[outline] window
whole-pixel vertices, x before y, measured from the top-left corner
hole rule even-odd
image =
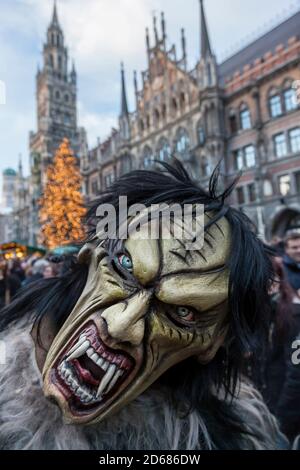
[[[66,113],[64,115],[64,123],[68,125],[69,124],[71,123],[71,118],[70,114]]]
[[[179,129],[177,136],[176,149],[178,153],[182,156],[186,156],[188,154],[189,148],[189,137],[187,131],[184,129]]]
[[[158,146],[157,152],[157,156],[160,161],[167,161],[171,156],[171,149],[169,144],[167,140],[165,139],[161,139]]]
[[[242,170],[244,166],[244,162],[243,151],[244,150],[240,149],[235,152],[235,169],[238,170]]]
[[[251,183],[250,185],[249,183],[247,190],[248,188],[248,196],[249,202],[255,202],[257,197],[256,196],[256,188],[255,183]]]
[[[243,204],[245,203],[244,188],[242,187],[240,187],[236,189],[236,193],[237,199],[238,204]]]
[[[154,160],[154,156],[152,151],[150,147],[146,147],[144,151],[143,162],[143,164],[145,168],[150,168],[148,167],[152,166]]]
[[[120,172],[121,170],[121,175],[123,175],[130,172],[132,168],[132,163],[131,156],[129,155],[124,155],[121,159],[121,165]]]
[[[105,187],[108,188],[113,184],[114,180],[114,174],[112,173],[107,174],[104,178],[105,183]]]
[[[241,128],[242,130],[246,130],[251,128],[251,117],[249,109],[246,107],[240,111],[240,118]]]
[[[61,56],[58,56],[58,67],[60,71],[62,67],[62,60]]]
[[[176,99],[174,97],[172,100],[172,109],[174,113],[176,113],[178,108]]]
[[[272,118],[274,118],[279,116],[282,114],[282,110],[281,99],[280,95],[276,95],[271,97],[269,102],[270,104],[270,114]]]
[[[284,96],[285,110],[288,111],[286,112],[291,111],[297,108],[297,103],[296,90],[295,90],[292,88],[288,89],[284,92]]]
[[[205,133],[204,128],[200,125],[198,128],[198,140],[200,145],[204,145],[205,143]]]
[[[98,191],[98,182],[96,181],[92,181],[91,185],[92,193],[93,195],[97,195]]]
[[[279,190],[281,195],[284,196],[288,195],[290,193],[291,187],[291,180],[290,175],[283,175],[279,177]]]
[[[70,100],[69,95],[66,93],[64,97],[65,102],[68,103]]]
[[[249,168],[254,167],[256,162],[255,147],[252,145],[248,145],[250,146],[245,147],[244,152],[245,150],[245,159],[246,167]]]
[[[280,158],[281,157],[283,157],[287,155],[287,148],[285,134],[283,133],[281,133],[276,135],[275,134],[274,139],[275,155]]]
[[[263,183],[263,193],[265,197],[271,197],[273,194],[273,187],[271,181],[266,179]]]
[[[184,109],[185,105],[185,95],[183,91],[180,95],[180,105],[181,109]]]
[[[56,91],[55,96],[56,100],[60,100],[60,98],[61,96],[59,91]]]
[[[289,131],[289,135],[291,150],[292,153],[296,153],[300,152],[300,128],[296,128]]]

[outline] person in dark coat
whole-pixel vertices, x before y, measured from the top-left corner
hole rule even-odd
[[[283,262],[284,268],[288,281],[292,288],[296,291],[300,290],[300,233],[296,232],[290,232],[285,238],[285,254],[283,257]]]
[[[0,263],[0,309],[9,303],[16,294],[21,287],[21,283],[18,277],[14,274],[10,273],[5,262]]]
[[[278,403],[277,408],[282,430],[285,434],[285,435],[291,439],[300,434],[300,334],[297,339],[291,344],[290,355],[287,363],[286,378]],[[300,307],[299,309],[299,319],[300,317]],[[298,447],[300,444],[299,440]]]
[[[270,410],[278,419],[281,424],[283,431],[287,434],[290,439],[294,439],[300,432],[300,423],[299,419],[300,403],[300,380],[297,387],[294,378],[295,372],[291,366],[291,359],[293,351],[292,345],[296,339],[300,334],[300,298],[287,282],[284,269],[280,258],[275,258],[274,265],[276,276],[273,289],[273,316],[271,320],[269,332],[269,337],[263,369],[262,393],[267,404]],[[295,408],[295,402],[297,403],[298,411],[298,416]]]

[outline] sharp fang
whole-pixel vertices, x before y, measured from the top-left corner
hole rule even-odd
[[[73,359],[81,357],[82,355],[86,353],[87,349],[90,347],[90,343],[87,339],[83,344],[79,345],[79,347],[72,353],[67,357],[67,361],[69,361]]]
[[[107,394],[112,388],[113,388],[117,381],[123,374],[123,370],[119,369],[120,370],[117,370],[114,376],[110,382],[108,387],[106,391]]]
[[[68,354],[72,354],[75,350],[77,350],[78,347],[86,341],[86,336],[81,336],[83,337],[80,337],[77,343],[72,347],[68,353]]]
[[[108,369],[106,373],[102,379],[99,385],[99,387],[97,393],[97,398],[101,397],[105,389],[114,375],[115,372],[117,367],[115,364],[111,364]]]

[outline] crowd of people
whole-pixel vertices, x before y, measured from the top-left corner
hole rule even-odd
[[[42,278],[48,278],[55,277],[58,273],[57,266],[48,259],[39,257],[34,255],[21,260],[18,259],[0,260],[0,309],[9,304],[14,296],[16,295],[21,288],[33,282]]]
[[[300,381],[300,365],[294,364],[292,360],[294,342],[298,339],[300,345],[300,232],[289,232],[283,240],[273,240],[272,246],[275,255],[273,261],[275,277],[270,291],[272,314],[269,325],[269,332],[263,355],[255,371],[252,363],[248,368],[249,374],[260,390],[269,408],[278,419],[284,432],[291,440],[300,433],[300,408],[299,403]],[[31,283],[42,278],[51,278],[60,274],[61,265],[51,261],[51,258],[31,256],[23,260],[0,261],[0,309],[9,303],[19,290]],[[249,365],[251,362],[251,351],[249,357]]]

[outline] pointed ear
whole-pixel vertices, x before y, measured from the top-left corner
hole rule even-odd
[[[78,254],[78,262],[81,264],[88,264],[91,258],[91,255],[96,246],[96,241],[94,240],[87,243],[83,246]]]
[[[33,340],[35,347],[35,355],[38,368],[42,372],[44,364],[46,360],[47,355],[51,345],[57,333],[52,321],[50,319],[47,315],[40,320],[36,320],[32,328],[31,332],[31,336]]]

